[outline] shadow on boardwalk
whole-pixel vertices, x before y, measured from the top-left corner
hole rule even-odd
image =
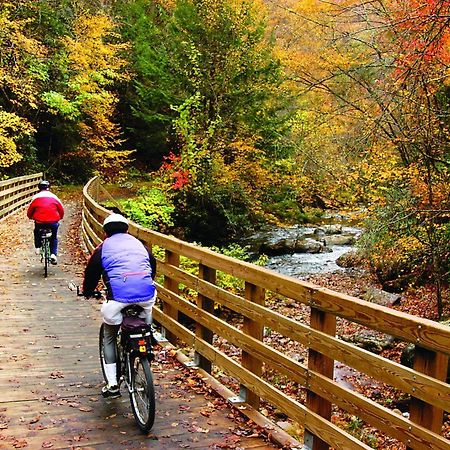
[[[164,449],[188,448],[205,449],[231,448],[260,449],[276,448],[260,437],[257,429],[244,424],[244,419],[221,399],[207,392],[195,374],[177,363],[162,350],[158,351],[153,367],[156,388],[157,412],[154,428],[148,436],[141,435],[135,424],[127,396],[114,400],[105,400],[99,394],[102,378],[98,360],[98,332],[100,321],[97,304],[76,297],[67,287],[69,280],[80,281],[83,268],[68,252],[68,242],[76,237],[65,238],[78,213],[76,202],[68,202],[67,215],[61,227],[60,257],[58,266],[51,266],[49,277],[44,280],[42,264],[33,252],[31,235],[32,225],[22,211],[0,223],[0,310],[2,319],[0,323],[0,449],[30,448],[137,449],[143,448]]]

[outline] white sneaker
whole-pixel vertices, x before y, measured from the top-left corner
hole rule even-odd
[[[35,250],[34,250],[36,255],[39,255],[41,251],[41,249],[39,248],[35,248]]]
[[[50,256],[50,260],[51,264],[52,264],[56,265],[57,263],[57,259],[56,255],[52,254]]]
[[[121,397],[121,395],[120,390],[118,385],[112,386],[107,385],[102,387],[101,391],[101,395],[105,398],[116,398]]]

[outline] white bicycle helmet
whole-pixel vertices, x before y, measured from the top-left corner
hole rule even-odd
[[[127,219],[120,214],[114,213],[106,217],[103,223],[103,228],[106,234],[109,236],[116,233],[125,233],[128,229],[129,224]]]

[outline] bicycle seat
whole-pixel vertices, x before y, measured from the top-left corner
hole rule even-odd
[[[41,237],[50,238],[51,238],[52,234],[52,231],[49,229],[41,229]]]
[[[138,305],[132,304],[122,309],[121,314],[122,312],[123,317],[134,317],[138,316],[144,311],[142,307]]]

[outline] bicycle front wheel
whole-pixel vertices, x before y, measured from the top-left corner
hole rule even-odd
[[[131,367],[131,384],[130,399],[131,405],[136,422],[140,429],[144,433],[148,433],[151,429],[154,423],[155,415],[155,396],[153,378],[148,357],[136,355],[131,357],[130,365]]]

